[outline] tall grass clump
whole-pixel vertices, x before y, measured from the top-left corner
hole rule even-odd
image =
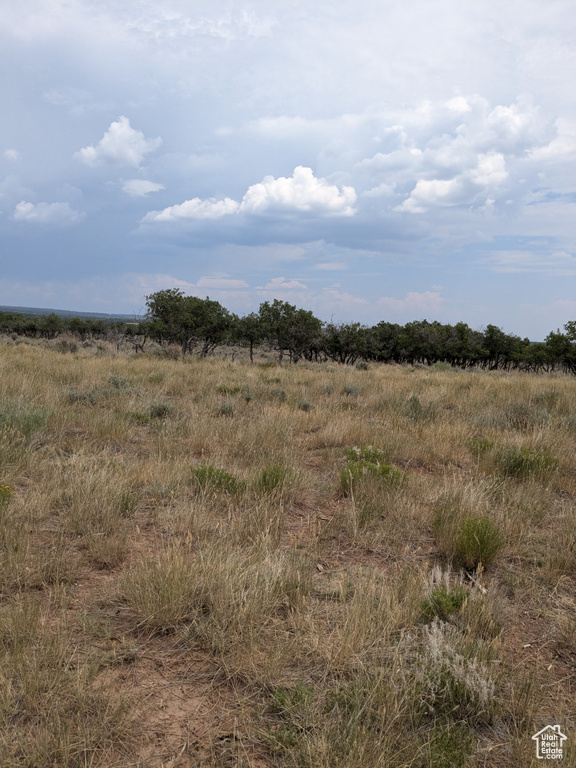
[[[496,463],[499,470],[502,474],[512,478],[524,479],[530,477],[537,477],[541,478],[554,472],[558,467],[558,460],[554,457],[546,450],[540,450],[524,447],[511,446],[498,452],[496,459]]]
[[[433,529],[439,548],[444,555],[459,567],[463,567],[469,570],[476,569],[481,565],[485,568],[492,564],[503,547],[505,542],[502,534],[497,525],[487,516],[464,516],[461,510],[449,502],[437,505],[433,521]]]
[[[225,470],[205,463],[203,463],[192,470],[193,479],[196,485],[201,489],[205,491],[218,491],[233,495],[243,491],[245,487],[245,483]]]
[[[346,466],[341,469],[340,476],[340,490],[345,495],[349,495],[359,489],[366,480],[372,479],[389,486],[393,486],[401,484],[405,478],[405,474],[396,467],[390,464],[383,463],[383,452],[371,446],[362,446],[347,449],[346,454],[347,459]]]

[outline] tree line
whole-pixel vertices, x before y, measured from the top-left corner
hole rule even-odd
[[[53,339],[65,332],[82,340],[103,339],[130,343],[135,351],[143,352],[149,340],[167,348],[177,344],[183,355],[210,355],[220,346],[241,346],[248,349],[251,362],[257,348],[264,347],[275,352],[279,361],[332,361],[348,365],[369,361],[429,365],[442,362],[462,368],[480,368],[494,370],[522,370],[536,372],[562,370],[576,374],[576,321],[566,322],[563,331],[550,332],[544,341],[536,343],[505,332],[491,323],[482,330],[474,330],[462,321],[454,325],[424,320],[410,322],[404,325],[383,321],[371,327],[357,323],[325,323],[308,311],[277,299],[261,303],[258,311],[240,317],[230,312],[217,301],[184,295],[179,289],[164,289],[146,296],[147,313],[141,321],[132,323],[76,317],[68,318],[54,314],[38,317],[29,317],[20,314],[0,313],[0,332],[31,337]]]

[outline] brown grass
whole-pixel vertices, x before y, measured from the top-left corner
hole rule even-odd
[[[557,722],[572,741],[576,722],[573,692],[576,658],[576,467],[575,462],[576,390],[570,377],[426,370],[371,365],[368,371],[322,364],[281,367],[211,359],[164,359],[80,348],[77,355],[25,344],[0,346],[0,484],[13,490],[0,495],[0,763],[7,766],[292,766],[302,768],[536,766],[532,733]],[[463,532],[479,530],[467,520],[489,520],[499,543],[490,558],[459,556]],[[373,447],[376,464],[394,467],[394,478],[372,468],[358,474],[351,488],[341,483],[347,448]]]

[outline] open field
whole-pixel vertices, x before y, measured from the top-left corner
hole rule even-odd
[[[567,376],[466,372],[436,367],[301,365],[282,367],[227,360],[61,352],[22,344],[0,346],[0,765],[32,768],[197,767],[308,768],[521,768],[538,765],[531,735],[547,724],[560,724],[567,737],[563,766],[576,762],[576,379]]]

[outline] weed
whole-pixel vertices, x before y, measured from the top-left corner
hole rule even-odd
[[[271,493],[278,490],[282,490],[286,484],[290,476],[290,471],[288,467],[280,464],[276,464],[264,468],[256,482],[256,489],[263,493]]]
[[[421,619],[426,622],[430,622],[435,618],[445,621],[454,613],[460,610],[464,604],[470,592],[460,585],[456,585],[453,589],[449,590],[443,585],[435,590],[427,597],[422,600],[421,605]]]
[[[170,403],[161,401],[152,402],[148,408],[147,414],[151,419],[164,420],[176,414],[176,409],[174,405]]]
[[[0,433],[6,429],[12,429],[18,432],[27,439],[38,433],[42,432],[46,429],[51,413],[49,409],[43,406],[31,406],[26,404],[21,400],[16,400],[7,398],[3,398],[0,402]]]
[[[220,491],[230,494],[235,494],[240,492],[245,488],[245,483],[229,473],[225,470],[208,464],[202,464],[193,469],[193,476],[197,484],[201,489],[206,490]]]
[[[491,451],[494,447],[495,443],[492,441],[482,437],[476,437],[470,439],[467,444],[470,452],[478,458],[486,454]]]
[[[500,451],[497,457],[497,465],[502,474],[507,476],[521,479],[532,476],[536,476],[541,477],[556,470],[558,466],[558,460],[553,457],[547,450],[539,450],[526,447],[521,448],[514,446]]]
[[[80,391],[82,390],[69,389],[66,393],[66,398],[69,403],[81,403],[87,405],[94,405],[99,399],[98,393],[94,390],[90,390]]]
[[[411,420],[415,422],[429,421],[435,418],[435,410],[432,404],[423,405],[418,396],[413,394],[407,400],[405,408],[405,415]]]
[[[230,417],[234,415],[235,411],[235,407],[233,402],[229,401],[225,401],[219,405],[217,413],[219,416]]]
[[[498,527],[487,516],[462,517],[457,510],[449,505],[441,505],[437,507],[433,523],[434,532],[440,548],[447,557],[454,560],[455,564],[470,570],[478,568],[481,564],[485,568],[491,565],[504,545],[504,538]]]
[[[131,384],[129,380],[123,376],[115,375],[111,375],[108,379],[108,388],[113,392],[122,392],[127,390],[131,388]]]

